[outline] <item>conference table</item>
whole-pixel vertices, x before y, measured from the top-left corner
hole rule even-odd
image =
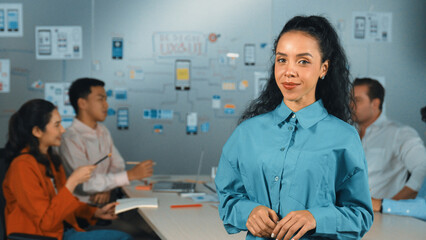
[[[158,198],[158,208],[139,208],[138,212],[161,239],[166,240],[189,240],[193,239],[232,240],[240,240],[245,239],[246,232],[242,232],[230,235],[226,232],[218,213],[217,203],[211,202],[201,203],[203,207],[185,208],[180,208],[174,209],[169,206],[174,205],[195,204],[191,198],[180,197],[177,193],[154,192],[147,190],[137,190],[137,186],[145,185],[140,181],[132,181],[131,185],[123,187],[124,193],[129,197],[154,197]],[[362,239],[368,240],[409,239],[413,240],[420,239],[426,239],[426,222],[415,218],[377,213],[376,212],[373,224],[370,230]],[[152,182],[165,180],[178,181],[186,181],[195,179],[195,175],[184,175],[168,176],[156,175],[149,179]],[[197,184],[196,192],[214,193],[202,184]],[[209,186],[213,185],[210,176],[200,176],[197,180],[210,182]]]
[[[129,197],[154,197],[158,198],[158,208],[139,208],[138,211],[142,217],[162,240],[186,240],[197,239],[212,240],[223,239],[240,240],[245,239],[246,232],[242,232],[238,234],[229,235],[225,230],[219,216],[217,207],[213,202],[207,203],[202,203],[203,207],[189,208],[183,208],[173,209],[169,207],[172,205],[195,204],[191,198],[180,197],[177,193],[155,192],[150,191],[136,190],[136,187],[145,184],[140,181],[132,181],[131,185],[123,187],[124,193]],[[179,181],[195,180],[196,176],[192,175],[181,175],[177,176],[153,176],[148,180],[152,182],[166,180]],[[208,193],[213,193],[202,184],[197,184],[196,191],[200,191]],[[198,181],[211,181],[210,176],[199,176]]]

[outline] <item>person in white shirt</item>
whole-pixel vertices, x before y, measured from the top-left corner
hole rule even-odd
[[[423,180],[426,175],[426,150],[423,142],[416,131],[412,128],[387,119],[385,115],[382,111],[385,91],[382,85],[376,80],[368,78],[358,78],[353,82],[354,100],[354,114],[353,119],[357,126],[365,153],[368,166],[368,176],[374,211],[380,211],[381,209],[383,198],[388,198],[396,200],[415,198],[422,184]]]
[[[62,157],[64,166],[67,174],[71,174],[78,167],[90,164],[95,164],[98,160],[111,153],[111,156],[98,164],[91,177],[88,181],[82,184],[74,193],[81,201],[94,204],[101,205],[110,201],[111,194],[111,190],[121,186],[128,185],[131,180],[137,180],[152,176],[153,172],[153,161],[149,160],[143,161],[131,169],[126,171],[124,161],[114,144],[109,131],[103,124],[99,123],[105,120],[108,108],[107,97],[104,87],[104,82],[96,79],[88,78],[81,78],[73,82],[69,89],[69,96],[71,104],[77,114],[72,124],[63,136],[62,143],[59,148],[59,152]]]

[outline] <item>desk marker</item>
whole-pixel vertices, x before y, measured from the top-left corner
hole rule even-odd
[[[96,165],[97,165],[104,160],[109,157],[111,157],[112,153],[107,154],[105,157],[104,157],[99,160],[95,163],[93,164]]]
[[[202,207],[202,204],[185,204],[183,205],[171,205],[170,208],[183,208],[198,207]]]

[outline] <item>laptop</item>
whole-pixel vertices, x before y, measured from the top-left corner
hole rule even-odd
[[[160,181],[154,184],[153,187],[153,192],[179,192],[177,193],[184,192],[195,192],[196,183],[198,182],[198,179],[200,175],[202,164],[203,159],[204,155],[204,151],[202,151],[200,156],[198,169],[195,181],[194,183],[177,181]]]

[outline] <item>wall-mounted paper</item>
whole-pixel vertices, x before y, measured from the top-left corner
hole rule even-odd
[[[8,59],[0,59],[0,93],[6,93],[10,92],[10,60]]]
[[[8,3],[6,4],[0,4],[0,37],[22,37],[23,35],[23,20],[22,3]]]
[[[41,60],[66,59],[82,59],[83,54],[82,35],[82,26],[37,26],[35,30],[36,54],[36,59]]]
[[[51,102],[55,105],[56,105],[61,116],[74,116],[75,114],[74,109],[73,109],[69,99],[68,92],[68,91],[70,84],[69,82],[63,82],[65,83],[59,82],[61,83],[46,83],[45,86],[45,98],[46,100]]]
[[[392,13],[370,12],[353,12],[353,32],[352,36],[355,41],[368,42],[392,42]]]

